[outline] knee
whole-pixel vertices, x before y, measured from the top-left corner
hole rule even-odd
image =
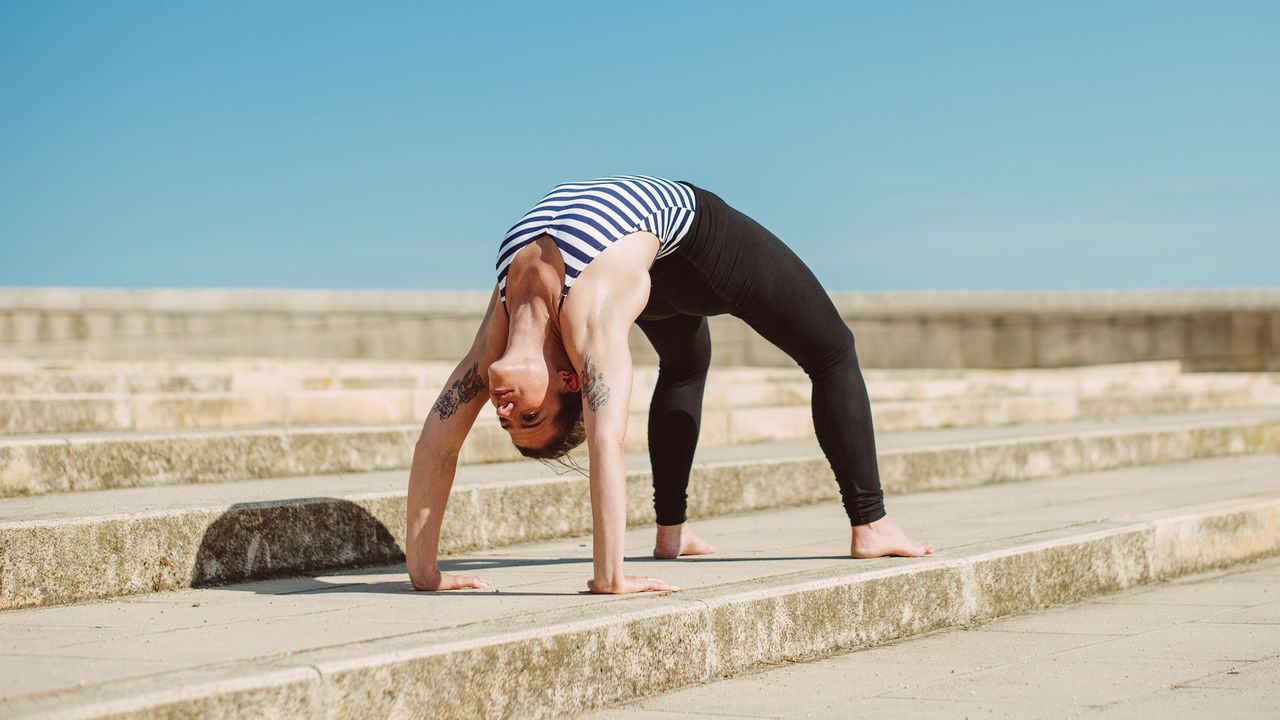
[[[685,383],[693,381],[702,381],[707,377],[710,365],[710,352],[687,355],[677,360],[660,359],[659,364],[659,381]]]
[[[678,354],[670,353],[659,358],[659,382],[686,382],[705,379],[708,373],[711,362],[711,343],[708,333],[698,333]]]
[[[819,377],[835,372],[839,372],[858,368],[858,363],[853,332],[843,323],[838,329],[834,329],[821,343],[817,343],[798,362],[809,377]]]

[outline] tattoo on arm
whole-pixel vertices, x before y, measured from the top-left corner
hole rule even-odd
[[[473,364],[461,377],[442,391],[433,408],[439,419],[444,420],[456,413],[459,408],[475,399],[486,387],[485,383],[477,371],[477,364]]]
[[[592,362],[590,357],[585,357],[584,362],[584,379],[582,389],[589,407],[593,411],[597,411],[608,402],[610,392],[609,388],[604,382],[603,377]]]

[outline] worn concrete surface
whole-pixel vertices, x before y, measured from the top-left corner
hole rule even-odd
[[[0,359],[0,435],[285,425],[420,422],[452,368],[429,362],[406,368],[388,363],[291,363],[230,359],[222,363],[126,363],[70,365],[70,375],[35,362]],[[1226,409],[1280,403],[1280,375],[1261,373],[1180,373],[1178,363],[1136,363],[1056,370],[869,370],[865,372],[881,425],[940,426],[1095,417],[1151,411]],[[767,411],[772,407],[806,405],[810,386],[799,369],[713,368],[704,399],[704,408]],[[657,369],[638,366],[633,383],[632,411],[646,412]],[[750,417],[738,423],[750,427]]]
[[[1271,719],[1280,715],[1280,559],[1272,558],[1232,569],[1188,577],[1162,585],[1129,590],[1077,605],[1004,619],[963,630],[953,630],[824,659],[788,665],[662,695],[584,716],[584,720],[689,720],[713,718],[844,718],[854,716],[933,718],[989,718],[1064,717],[1201,719],[1222,717]]]
[[[228,358],[216,361],[89,362],[46,362],[0,358],[0,395],[195,393],[232,393],[263,395],[317,391],[423,391],[434,394],[453,370],[453,364],[356,361],[291,361],[254,358]],[[1179,362],[1163,361],[1048,369],[973,370],[969,369],[864,369],[872,400],[917,400],[1038,394],[1080,394],[1092,396],[1110,392],[1163,392],[1275,388],[1278,376],[1274,373],[1183,373]],[[718,389],[728,386],[737,395],[748,384],[766,384],[785,389],[797,388],[807,394],[807,380],[797,367],[713,367],[710,373],[707,401],[716,401]],[[637,364],[633,386],[635,396],[647,396],[656,376],[655,366]]]
[[[898,521],[941,549],[934,558],[848,561],[848,523],[835,503],[698,521],[699,530],[721,550],[717,555],[666,562],[647,560],[653,530],[640,527],[628,534],[629,571],[668,579],[686,590],[669,595],[613,598],[579,594],[590,571],[588,539],[571,539],[456,556],[445,569],[481,575],[495,584],[491,591],[429,594],[411,592],[401,566],[200,590],[181,591],[100,603],[0,612],[0,714],[19,717],[44,712],[136,710],[168,703],[185,712],[211,712],[228,704],[271,712],[338,717],[364,713],[432,717],[546,715],[593,707],[748,670],[765,663],[829,653],[1131,587],[1179,573],[1200,570],[1280,551],[1280,454],[1200,461],[906,496],[889,503]],[[1216,553],[1157,541],[1162,535],[1194,537],[1212,535]],[[1008,593],[1013,580],[1036,593]]]
[[[0,608],[55,604],[133,593],[230,582],[394,561],[400,557],[404,535],[405,473],[383,472],[194,486],[121,489],[0,501]],[[1165,417],[1125,423],[1087,423],[930,431],[882,436],[880,452],[882,482],[890,494],[1018,481],[1076,472],[1280,449],[1280,422],[1182,415],[1178,424]],[[590,529],[588,482],[578,474],[559,475],[537,463],[526,462],[460,467],[441,541],[446,553],[587,533]],[[692,518],[834,501],[838,489],[815,441],[700,449],[689,490]],[[632,454],[629,458],[630,522],[652,523],[651,484],[644,455]]]
[[[0,435],[129,431],[332,424],[418,423],[428,412],[452,367],[426,363],[413,367],[302,363],[289,364],[229,359],[220,368],[217,363],[93,364],[57,372],[35,362],[0,361]],[[1061,370],[972,371],[867,371],[878,426],[889,429],[1053,420],[1159,411],[1225,409],[1280,404],[1280,376],[1260,373],[1181,374],[1174,363],[1149,363]],[[704,399],[704,410],[767,408],[808,404],[810,384],[798,369],[718,368],[712,372]],[[653,367],[639,367],[633,383],[632,411],[646,412],[657,372]]]
[[[136,433],[79,433],[66,436],[22,435],[0,438],[0,497],[126,487],[239,480],[293,475],[356,472],[408,467],[419,424],[319,426]],[[802,406],[751,409],[747,408],[706,413],[700,444],[719,445],[805,437],[811,433],[808,408]],[[505,433],[491,420],[477,423],[462,449],[462,463],[495,462],[519,458]],[[1203,418],[1280,418],[1280,411],[1269,409],[1194,413]],[[647,447],[639,415],[627,440],[628,450],[639,451]],[[1191,416],[1187,413],[1163,413],[1159,423]],[[987,421],[993,418],[980,415],[972,420]]]
[[[172,359],[119,361],[66,359],[36,360],[0,356],[0,390],[5,394],[73,392],[224,392],[404,388],[429,389],[453,371],[456,362],[292,359],[226,356],[215,359]],[[1100,383],[1137,382],[1151,384],[1188,378],[1231,378],[1238,373],[1184,373],[1182,363],[1173,360],[1053,368],[977,369],[949,368],[865,368],[864,375],[871,384],[893,382],[892,388],[962,388],[966,393],[989,386],[1005,392],[1016,388],[1022,391],[1096,387]],[[727,380],[738,382],[804,380],[799,367],[717,366],[710,369],[710,381]],[[657,364],[636,363],[636,382],[651,382]]]
[[[1195,369],[1251,370],[1280,368],[1280,304],[1277,290],[1178,291],[836,293],[831,298],[858,338],[860,359],[867,367],[1047,367],[1158,359],[1182,359]],[[239,355],[456,359],[467,350],[486,307],[488,292],[400,293],[255,290],[100,290],[57,288],[0,289],[0,350],[8,354],[60,357],[125,357]],[[735,318],[723,316],[710,319],[717,350],[713,362],[730,364],[790,364],[790,359]],[[637,329],[631,336],[633,352],[640,360],[653,357],[648,344]]]
[[[434,390],[364,390],[308,391],[274,394],[196,393],[92,393],[0,395],[0,435],[63,434],[89,432],[158,431],[276,426],[418,423],[430,413],[439,391]],[[962,397],[922,400],[876,400],[872,409],[875,426],[882,431],[1111,417],[1159,412],[1242,409],[1280,406],[1280,382],[1272,384],[1269,376],[1242,376],[1228,383],[1194,383],[1187,389],[1129,391],[1125,386],[1095,396],[1068,392]],[[806,380],[747,383],[720,382],[709,387],[703,401],[704,424],[730,427],[747,437],[780,422],[780,416],[808,424],[810,383]],[[652,390],[641,387],[632,396],[633,423],[643,426]],[[483,413],[480,423],[492,423],[491,413]]]

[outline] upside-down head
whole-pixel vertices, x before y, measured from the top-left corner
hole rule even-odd
[[[489,366],[489,385],[492,402],[496,409],[500,424],[510,435],[513,443],[523,456],[539,459],[555,459],[563,457],[582,443],[586,435],[582,418],[581,383],[560,343],[549,343],[542,357],[514,357],[507,353]]]

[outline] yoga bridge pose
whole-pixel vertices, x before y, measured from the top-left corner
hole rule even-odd
[[[407,563],[413,586],[424,591],[487,587],[482,579],[439,572],[437,558],[441,521],[463,442],[487,398],[520,452],[533,458],[560,458],[585,440],[589,453],[589,477],[594,534],[592,592],[622,593],[676,589],[658,579],[623,574],[626,499],[624,451],[632,377],[628,330],[638,324],[659,355],[659,373],[649,412],[648,431],[657,525],[654,555],[663,559],[715,551],[686,522],[686,489],[697,440],[711,348],[707,317],[727,313],[740,318],[796,361],[812,381],[812,412],[817,439],[833,469],[851,525],[851,558],[931,554],[932,546],[914,542],[885,514],[867,390],[856,357],[853,336],[810,269],[773,234],[714,194],[687,182],[644,176],[618,176],[558,185],[509,230],[498,251],[498,281],[472,347],[452,375],[426,419],[414,453],[408,492]]]

